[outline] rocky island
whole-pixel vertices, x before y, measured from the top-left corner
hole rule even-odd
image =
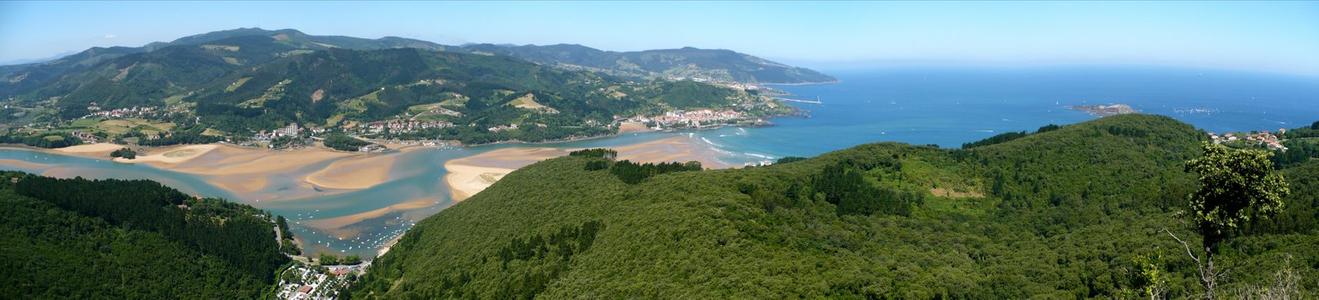
[[[1101,117],[1125,114],[1137,113],[1138,111],[1125,104],[1111,104],[1107,105],[1085,105],[1071,106],[1068,108],[1075,110],[1083,111],[1093,115]]]

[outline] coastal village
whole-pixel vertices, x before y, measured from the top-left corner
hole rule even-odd
[[[329,300],[339,298],[339,294],[360,275],[365,272],[365,264],[353,265],[317,266],[301,263],[295,263],[281,273],[275,294],[277,299],[294,300]]]
[[[719,110],[703,109],[699,110],[686,111],[680,110],[667,112],[661,115],[653,116],[635,116],[616,120],[616,124],[620,122],[632,122],[646,124],[648,128],[655,130],[659,130],[683,128],[700,128],[734,124],[748,121],[755,125],[761,124],[766,122],[762,119],[749,120],[743,113],[733,110]]]
[[[1226,144],[1230,145],[1265,148],[1269,150],[1280,151],[1286,152],[1288,149],[1283,143],[1282,136],[1286,135],[1286,129],[1279,129],[1276,135],[1270,132],[1265,131],[1261,132],[1239,133],[1225,133],[1221,135],[1214,133],[1209,133],[1211,141],[1216,144]]]

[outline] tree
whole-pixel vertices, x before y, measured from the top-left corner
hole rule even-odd
[[[1230,237],[1234,230],[1250,221],[1269,217],[1280,211],[1284,204],[1282,200],[1290,191],[1284,178],[1274,170],[1270,152],[1258,150],[1231,149],[1222,145],[1206,142],[1202,146],[1205,155],[1186,162],[1186,170],[1199,174],[1200,188],[1190,195],[1190,215],[1198,233],[1202,236],[1203,258],[1197,257],[1185,242],[1168,232],[1186,248],[1187,253],[1197,264],[1201,283],[1206,290],[1205,299],[1213,299],[1216,279],[1222,274],[1214,269],[1213,256],[1218,245]]]
[[[111,152],[110,156],[114,158],[123,158],[131,160],[136,158],[136,152],[129,148],[125,147]]]

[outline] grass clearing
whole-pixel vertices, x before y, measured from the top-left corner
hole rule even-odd
[[[101,121],[95,125],[94,129],[108,134],[114,136],[125,134],[131,130],[136,129],[144,133],[149,134],[165,132],[171,131],[176,125],[170,122],[153,122],[148,120],[133,118],[128,119],[114,119]]]
[[[250,77],[242,77],[229,85],[225,88],[225,92],[232,92],[240,88],[247,82],[252,78]]]

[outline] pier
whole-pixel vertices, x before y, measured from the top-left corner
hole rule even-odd
[[[784,101],[800,103],[817,104],[824,104],[819,100],[818,95],[815,100],[810,100],[796,99],[781,97],[775,97],[778,99]]]

